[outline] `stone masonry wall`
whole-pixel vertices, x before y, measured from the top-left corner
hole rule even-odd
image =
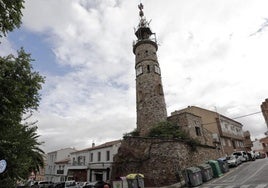
[[[266,100],[261,104],[261,108],[266,124],[268,128],[268,99],[264,99]]]
[[[142,42],[138,42],[134,47],[135,49],[136,61],[135,65],[136,71],[138,70],[142,71],[136,76],[136,99],[137,121],[137,129],[141,136],[146,136],[150,129],[158,123],[162,121],[166,121],[167,117],[166,105],[165,101],[164,94],[161,77],[161,73],[156,53],[157,49],[157,44],[154,42],[149,40],[145,40]]]
[[[196,146],[196,148],[185,141],[181,140],[156,139],[154,138],[129,137],[125,137],[119,149],[117,154],[114,159],[114,163],[112,173],[112,179],[116,179],[116,177],[126,176],[127,174],[134,173],[142,173],[145,177],[144,181],[146,187],[157,187],[169,185],[179,182],[182,177],[182,173],[185,168],[201,164],[211,159],[216,159],[220,157],[218,150],[214,147],[203,145]]]

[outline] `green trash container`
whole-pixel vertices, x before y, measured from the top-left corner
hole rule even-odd
[[[213,177],[213,172],[211,166],[208,164],[200,164],[202,165],[198,165],[198,168],[202,169],[201,170],[202,178],[203,182],[206,182],[212,179]]]
[[[213,177],[219,177],[223,175],[220,168],[218,161],[213,160],[209,160],[208,163],[211,167],[213,172]]]
[[[197,186],[202,184],[203,183],[202,178],[202,176],[200,168],[196,167],[190,167],[186,169],[184,175],[185,181],[188,186]]]

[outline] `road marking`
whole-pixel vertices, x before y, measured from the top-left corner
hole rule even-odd
[[[247,188],[251,186],[249,185],[244,185],[240,186],[240,188]]]
[[[196,187],[199,188],[254,188],[252,187],[257,188],[268,188],[268,184],[257,184],[259,185],[255,184],[241,185],[217,185],[210,184],[212,185],[202,186],[203,185]]]
[[[263,166],[257,170],[250,176],[246,178],[243,182],[240,183],[243,184],[251,178],[253,177],[260,171],[265,167],[268,165],[265,165]],[[261,187],[260,186],[260,188],[261,188]]]
[[[238,175],[234,175],[229,178],[226,178],[228,179],[221,181],[225,183],[229,182],[227,183],[234,182],[235,181]]]
[[[254,188],[265,188],[267,184],[261,184],[256,187]]]

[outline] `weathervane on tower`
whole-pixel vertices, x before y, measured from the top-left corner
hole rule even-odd
[[[139,14],[141,18],[145,15],[144,14],[142,10],[143,8],[143,4],[141,2],[138,6],[138,7],[140,10]]]

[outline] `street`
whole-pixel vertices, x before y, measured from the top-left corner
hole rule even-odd
[[[268,188],[268,158],[263,158],[265,159],[259,159],[255,161],[246,162],[235,168],[230,168],[230,171],[222,176],[222,177],[214,179],[210,181],[199,186],[201,188],[250,188]]]

